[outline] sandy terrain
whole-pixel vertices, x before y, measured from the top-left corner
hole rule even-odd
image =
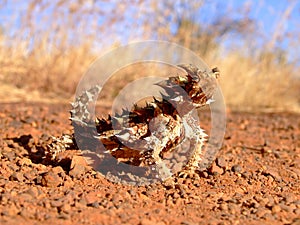
[[[68,105],[62,104],[12,103],[2,103],[0,109],[0,169],[0,224],[139,224],[143,225],[154,224],[182,224],[186,225],[201,224],[300,224],[300,115],[284,113],[239,113],[229,112],[227,120],[227,129],[223,145],[214,164],[207,171],[203,171],[197,176],[185,179],[181,178],[177,179],[177,185],[173,188],[158,183],[143,187],[129,186],[111,183],[98,173],[85,166],[78,152],[74,151],[65,154],[60,162],[46,162],[42,160],[43,152],[49,135],[59,135],[64,132],[71,132],[71,127],[68,120]],[[203,113],[201,121],[208,123],[205,119],[207,115]]]

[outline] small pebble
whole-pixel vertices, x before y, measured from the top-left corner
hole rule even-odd
[[[231,170],[236,173],[241,173],[242,171],[242,167],[239,165],[236,165],[232,166]]]

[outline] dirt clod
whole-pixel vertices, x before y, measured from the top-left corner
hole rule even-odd
[[[42,186],[49,187],[58,187],[61,183],[62,185],[62,179],[56,171],[50,170],[49,172],[45,173],[42,177],[41,182]]]

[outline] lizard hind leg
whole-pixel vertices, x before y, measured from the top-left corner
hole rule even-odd
[[[91,141],[96,134],[95,129],[92,129],[94,124],[94,119],[89,108],[91,103],[95,101],[97,96],[101,89],[101,87],[97,85],[85,91],[84,91],[77,97],[73,103],[71,103],[72,107],[70,111],[71,115],[70,119],[74,128],[75,133],[77,130],[79,135],[83,134],[83,136],[87,136]],[[64,134],[60,137],[51,137],[52,140],[50,144],[48,144],[45,153],[45,159],[55,160],[59,154],[69,149],[78,149],[77,143],[76,143],[74,134],[70,135],[71,134]],[[86,126],[90,124],[92,126]]]

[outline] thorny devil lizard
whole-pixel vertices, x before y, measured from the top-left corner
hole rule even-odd
[[[185,71],[185,75],[171,77],[156,84],[162,87],[166,94],[162,94],[161,99],[154,98],[144,106],[135,105],[131,111],[125,110],[120,114],[110,116],[106,119],[92,118],[89,108],[89,103],[94,102],[102,88],[97,85],[84,92],[72,102],[72,107],[70,120],[74,128],[73,135],[65,134],[57,138],[53,137],[52,143],[47,146],[46,158],[53,160],[62,152],[69,149],[80,149],[85,158],[94,168],[114,181],[122,181],[122,179],[135,183],[146,183],[151,179],[157,178],[161,180],[165,180],[173,175],[168,164],[171,160],[166,155],[175,149],[185,140],[189,140],[189,149],[187,160],[176,175],[185,177],[195,172],[203,158],[202,149],[207,136],[191,113],[196,108],[202,107],[213,101],[212,96],[217,87],[217,79],[220,71],[216,68],[211,71],[203,71],[192,65],[177,65]]]

